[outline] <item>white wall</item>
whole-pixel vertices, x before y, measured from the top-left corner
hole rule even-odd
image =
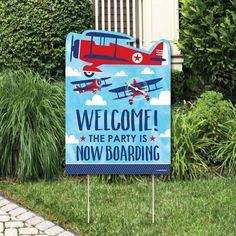
[[[182,56],[176,44],[179,38],[179,0],[143,0],[143,48],[147,49],[156,41],[162,38],[168,39],[171,43],[172,59],[172,65],[173,69],[182,70],[182,66],[183,60]]]

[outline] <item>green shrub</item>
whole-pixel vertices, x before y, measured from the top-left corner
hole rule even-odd
[[[192,73],[192,71],[185,70],[184,72],[180,71],[172,70],[171,75],[171,89],[172,95],[171,93],[172,99],[172,104],[178,104],[182,103],[183,100],[194,100],[203,93],[206,89],[205,83],[202,77],[202,76]]]
[[[215,165],[219,165],[223,162],[218,157],[215,147],[215,144],[223,141],[221,132],[221,128],[224,123],[232,120],[232,113],[234,109],[231,102],[223,99],[223,95],[221,93],[213,91],[207,91],[200,96],[192,108],[190,112],[191,122],[193,124],[203,121],[199,129],[199,140],[202,140],[203,143],[205,143],[205,148],[199,154],[207,163],[207,164],[212,166]]]
[[[200,121],[196,122],[192,122],[191,115],[190,111],[184,112],[180,109],[178,109],[173,112],[172,117],[172,157],[171,164],[172,168],[171,175],[172,178],[183,179],[181,178],[188,179],[193,179],[200,176],[204,175],[208,170],[207,164],[205,162],[202,158],[200,154],[205,147],[205,143],[202,141],[200,133],[201,133],[201,127],[205,121],[205,120]]]
[[[80,32],[85,30],[91,28],[92,16],[91,1],[87,0],[73,1],[59,0],[61,1],[42,0],[5,0],[0,2],[0,52],[0,70],[7,68],[16,69],[23,68],[30,69],[44,76],[49,76],[55,78],[64,77],[65,43],[66,35],[70,32]]]
[[[212,152],[215,154],[216,158],[221,164],[219,168],[221,174],[235,174],[236,172],[236,108],[232,106],[231,105],[231,109],[228,113],[228,119],[227,119],[219,125],[216,132],[217,132],[219,137],[218,140],[214,140],[212,144],[213,146]]]
[[[204,120],[206,121],[203,126],[202,124],[201,130],[202,134],[215,140],[219,139],[217,132],[217,130],[220,124],[222,124],[229,119],[231,113],[232,107],[232,103],[226,100],[223,100],[223,96],[221,93],[213,91],[208,91],[204,93],[203,93],[197,101],[191,112],[191,115],[193,122],[196,122]]]
[[[59,175],[61,168],[61,158],[64,145],[64,89],[56,84],[51,84],[47,81],[38,75],[35,75],[31,72],[25,72],[20,71],[16,72],[7,72],[0,75],[0,165],[0,176],[8,176],[15,177],[22,180],[32,180],[41,178],[46,179],[51,179]]]
[[[201,95],[199,99],[187,110],[182,108],[174,111],[172,115],[172,172],[171,174],[172,178],[195,178],[204,174],[220,170],[220,173],[225,175],[229,173],[236,172],[236,109],[231,102],[223,99],[223,95],[220,93],[212,91],[207,91]]]
[[[227,1],[223,0],[214,1],[210,0],[181,0],[181,12],[180,43],[179,45],[184,55],[186,66],[196,73],[202,75],[207,83],[208,82],[217,79],[218,86],[222,88],[227,87],[228,91],[235,89],[235,83],[232,81],[236,79],[236,59],[235,55],[236,39],[236,29],[235,25],[236,17],[236,0],[231,0]]]
[[[182,101],[182,100],[185,96],[184,92],[185,88],[185,76],[183,72],[182,71],[172,70],[171,73],[171,94],[172,104],[174,104],[178,102]]]

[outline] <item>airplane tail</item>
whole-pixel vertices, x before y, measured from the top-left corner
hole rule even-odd
[[[81,90],[77,90],[77,91],[75,92],[79,94],[83,92]],[[79,89],[81,87],[77,85],[76,87],[75,85],[75,89]]]
[[[160,42],[162,43],[157,44],[155,48],[153,50],[151,54],[151,60],[156,61],[158,65],[167,65],[168,63],[168,50],[167,46],[165,42]]]

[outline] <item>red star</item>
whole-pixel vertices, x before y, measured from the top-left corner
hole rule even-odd
[[[85,141],[86,139],[86,137],[85,136],[81,136],[80,139],[81,141]]]
[[[152,135],[150,138],[151,141],[155,141],[156,138]]]
[[[135,61],[140,61],[140,57],[141,58],[138,54],[135,56],[134,55]]]

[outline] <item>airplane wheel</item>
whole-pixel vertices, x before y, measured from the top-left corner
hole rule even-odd
[[[134,102],[129,102],[130,105],[134,104],[132,103]]]
[[[86,72],[88,71],[84,72],[85,76],[88,77],[92,77],[94,74],[94,72]]]
[[[150,101],[150,98],[145,99],[148,101]]]

